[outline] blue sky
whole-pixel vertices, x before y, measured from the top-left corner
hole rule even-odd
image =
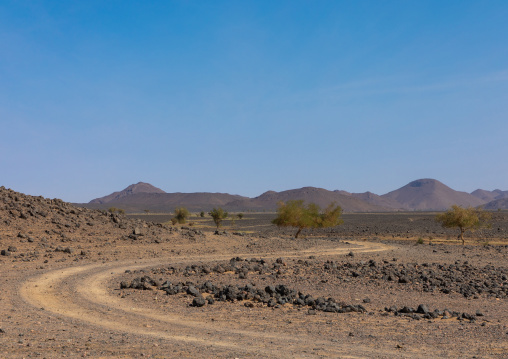
[[[268,190],[278,191],[308,186],[383,194],[420,178],[435,178],[457,190],[470,192],[478,188],[508,190],[508,2],[504,1],[50,1],[5,1],[0,2],[0,185],[29,194],[83,203],[143,180],[170,192],[225,192],[255,197]]]

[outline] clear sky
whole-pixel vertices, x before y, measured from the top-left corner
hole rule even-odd
[[[0,1],[0,184],[24,193],[84,203],[143,180],[169,192],[224,192],[254,197],[268,190],[278,191],[308,186],[383,194],[420,178],[434,178],[457,190],[470,192],[478,188],[508,190],[508,1],[378,1],[127,1]]]

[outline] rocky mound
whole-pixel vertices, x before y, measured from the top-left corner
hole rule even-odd
[[[464,297],[477,299],[483,294],[489,297],[506,298],[508,293],[507,268],[488,266],[481,268],[475,267],[466,262],[449,265],[422,263],[395,264],[387,262],[379,263],[373,260],[354,263],[330,261],[323,262],[299,260],[289,265],[282,257],[270,262],[263,259],[233,257],[229,262],[218,263],[213,266],[199,264],[162,268],[152,268],[152,275],[183,276],[187,278],[194,276],[202,278],[214,274],[224,275],[226,281],[234,279],[228,275],[234,273],[241,279],[260,277],[280,280],[279,276],[284,270],[308,278],[319,273],[336,276],[346,282],[355,277],[357,285],[372,284],[377,281],[399,282],[401,290],[422,291],[438,291],[445,294],[459,291]],[[308,309],[308,314],[313,314],[317,311],[333,313],[368,312],[362,304],[348,304],[330,297],[314,296],[282,284],[260,285],[259,279],[245,284],[216,284],[205,278],[201,284],[189,280],[172,282],[168,279],[155,279],[147,274],[120,281],[120,289],[160,290],[171,296],[182,294],[192,298],[191,307],[200,307],[218,302],[243,302],[245,307],[261,306],[271,308],[280,308],[286,304]],[[472,321],[483,314],[478,311],[474,314],[446,309],[429,310],[426,304],[419,304],[417,308],[405,306],[399,308],[395,305],[386,307],[381,311],[418,320],[423,319],[466,319]],[[370,298],[365,298],[362,303],[371,303]],[[128,274],[146,273],[142,270]]]
[[[37,197],[23,194],[1,186],[0,191],[0,237],[18,237],[29,242],[36,242],[52,240],[58,242],[74,242],[87,241],[91,238],[102,241],[112,239],[155,239],[168,232],[167,228],[160,224],[148,223],[141,220],[130,219],[119,213],[112,213],[105,211],[87,209],[74,206],[59,199],[48,199],[41,196]]]

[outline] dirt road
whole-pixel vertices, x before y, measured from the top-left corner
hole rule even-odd
[[[124,261],[115,263],[86,265],[59,269],[31,278],[23,284],[20,290],[21,296],[34,307],[41,308],[58,316],[77,320],[87,325],[99,326],[107,330],[125,332],[139,336],[147,336],[172,342],[176,341],[204,347],[212,346],[236,353],[241,356],[272,357],[297,357],[307,350],[311,353],[316,346],[327,347],[318,355],[332,357],[344,356],[353,357],[348,353],[356,352],[362,357],[375,348],[368,346],[362,347],[356,344],[352,347],[334,345],[328,340],[320,340],[311,335],[301,335],[287,334],[274,330],[260,332],[256,330],[243,330],[226,326],[222,323],[200,321],[198,317],[190,320],[186,314],[163,313],[141,306],[125,306],[125,301],[121,300],[107,289],[111,279],[127,270],[135,270],[167,263],[179,264],[230,259],[231,254],[211,255],[174,258],[170,257],[153,260]],[[271,258],[282,256],[287,257],[330,256],[348,253],[351,251],[369,253],[387,250],[387,245],[364,242],[352,243],[351,248],[312,248],[299,251],[275,253],[250,253],[247,255]],[[397,354],[395,349],[390,353],[383,353],[388,356]]]

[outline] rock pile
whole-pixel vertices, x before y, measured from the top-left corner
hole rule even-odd
[[[482,267],[473,266],[466,261],[452,264],[424,263],[399,263],[387,261],[378,262],[374,260],[353,262],[328,261],[324,262],[301,260],[288,265],[282,257],[270,262],[257,258],[245,259],[236,256],[228,262],[216,264],[212,266],[197,264],[189,265],[183,268],[171,267],[152,270],[153,274],[182,274],[187,277],[215,273],[221,274],[226,272],[235,273],[240,279],[244,279],[251,275],[269,275],[277,277],[287,272],[299,275],[321,273],[333,276],[344,281],[373,282],[390,282],[399,285],[401,289],[448,294],[452,292],[460,293],[467,298],[475,299],[482,295],[487,297],[508,298],[508,268],[489,265]]]
[[[290,288],[283,284],[266,286],[264,289],[257,288],[254,284],[246,284],[245,286],[233,285],[216,286],[211,281],[207,281],[201,284],[196,284],[192,282],[181,282],[174,284],[169,281],[165,281],[161,286],[158,281],[146,276],[136,278],[129,283],[125,282],[120,283],[120,289],[131,288],[145,290],[153,290],[157,289],[165,291],[169,295],[175,295],[180,293],[184,293],[194,297],[191,306],[201,307],[207,303],[212,304],[216,301],[230,302],[245,301],[245,306],[254,306],[254,303],[263,303],[268,307],[279,308],[285,304],[290,304],[302,307],[308,307],[312,310],[319,311],[338,313],[358,312],[362,313],[367,311],[362,305],[355,305],[338,302],[334,299],[321,297],[315,298],[307,293],[307,295]]]
[[[463,313],[446,309],[442,310],[436,309],[434,311],[430,311],[426,305],[420,304],[417,309],[410,307],[405,306],[399,309],[398,310],[397,306],[386,307],[385,310],[388,313],[393,313],[397,316],[404,316],[409,317],[416,320],[425,319],[438,319],[436,318],[446,319],[455,318],[459,320],[468,320],[473,323],[477,318],[484,315],[478,311],[475,315],[464,312]]]
[[[457,292],[468,298],[478,298],[481,294],[498,298],[508,298],[508,267],[496,267],[489,265],[482,267],[475,267],[466,261],[453,264],[421,263],[391,263],[387,261],[381,263],[371,260],[367,262],[361,261],[356,263],[328,261],[323,264],[323,269],[329,273],[336,276],[388,281],[403,284],[414,289],[420,289],[426,292],[432,292],[437,291],[447,294],[451,292]]]

